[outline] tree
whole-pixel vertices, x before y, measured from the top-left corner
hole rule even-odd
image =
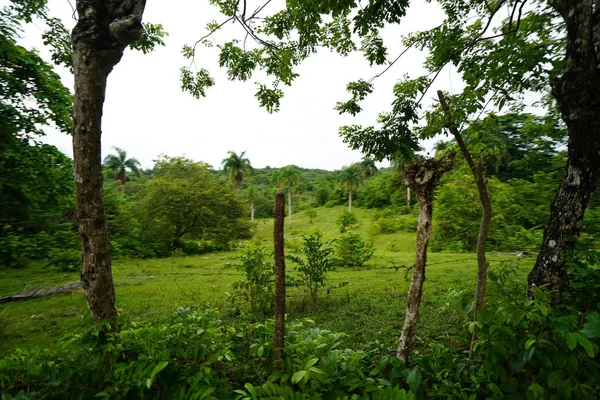
[[[104,166],[110,169],[115,174],[114,179],[120,181],[121,185],[121,193],[123,193],[125,183],[130,180],[127,174],[127,170],[139,176],[139,170],[140,164],[138,160],[134,158],[127,158],[127,152],[117,147],[113,147],[117,154],[109,154],[104,160]]]
[[[446,125],[454,137],[461,152],[466,161],[476,183],[477,187],[482,211],[478,237],[477,242],[477,257],[478,267],[474,314],[473,320],[476,324],[478,312],[483,309],[488,267],[489,263],[486,258],[486,248],[489,229],[492,217],[492,206],[485,174],[485,166],[481,161],[476,162],[464,141],[453,118],[453,114],[446,101],[442,91],[438,91],[438,96],[442,109],[447,120]],[[476,331],[474,327],[470,349],[469,358],[472,358],[476,336]]]
[[[418,158],[406,168],[404,176],[407,185],[413,188],[419,204],[419,214],[416,245],[416,256],[411,283],[407,297],[404,326],[399,340],[397,356],[401,361],[406,362],[411,352],[419,318],[423,284],[425,279],[425,269],[427,261],[427,252],[432,223],[434,192],[443,174],[453,168],[455,155],[454,151],[448,151],[439,160]]]
[[[278,185],[280,189],[287,188],[288,206],[288,221],[291,228],[292,221],[292,203],[291,192],[292,188],[299,184],[299,176],[300,174],[296,166],[290,165],[280,169],[275,172],[273,176],[274,182]]]
[[[245,157],[245,151],[240,153],[239,155],[232,151],[228,151],[228,157],[223,160],[222,163],[223,170],[228,173],[230,181],[236,184],[238,195],[241,195],[242,190],[243,186],[243,179],[251,174],[252,169],[250,161]]]
[[[245,197],[250,201],[250,211],[251,221],[254,221],[255,217],[255,205],[256,201],[260,198],[260,194],[257,186],[253,185],[249,185],[251,186],[248,186],[245,193]]]
[[[53,146],[41,143],[38,138],[44,135],[43,127],[52,126],[67,134],[73,128],[70,112],[72,97],[51,66],[43,60],[35,50],[27,49],[17,44],[23,24],[30,22],[32,17],[41,15],[45,12],[44,3],[35,2],[24,7],[16,3],[0,8],[0,208],[0,266],[21,266],[32,253],[27,250],[27,240],[34,240],[37,249],[45,246],[35,239],[35,235],[46,232],[54,239],[56,230],[61,230],[61,222],[73,221],[73,201],[72,164],[70,159]],[[59,247],[56,239],[45,250]]]
[[[403,175],[406,167],[411,163],[414,158],[414,153],[407,156],[403,154],[399,154],[391,159],[391,166],[399,175]],[[407,207],[411,207],[411,190],[410,186],[406,185],[406,203]]]
[[[145,6],[145,0],[127,0],[107,2],[99,2],[91,0],[76,0],[76,6],[78,21],[72,33],[74,86],[75,90],[73,106],[73,153],[77,200],[77,214],[82,250],[82,265],[81,280],[94,321],[98,322],[109,321],[113,331],[117,329],[117,312],[111,264],[109,235],[104,208],[101,161],[101,135],[102,113],[108,75],[121,59],[126,47],[142,37],[142,18]]]
[[[353,191],[355,190],[362,184],[363,172],[361,165],[362,164],[354,163],[346,167],[341,170],[339,176],[339,182],[345,187],[348,192],[348,209],[351,213],[352,207]]]
[[[156,164],[157,176],[147,182],[146,193],[142,202],[146,234],[161,242],[169,243],[173,250],[181,248],[183,239],[229,241],[234,239],[250,237],[248,222],[242,221],[244,210],[239,198],[211,174],[208,165],[183,158],[174,158],[162,157]]]
[[[362,176],[363,180],[366,180],[372,177],[376,174],[378,170],[375,164],[375,160],[371,157],[367,156],[364,156],[360,163],[361,168],[362,172]]]

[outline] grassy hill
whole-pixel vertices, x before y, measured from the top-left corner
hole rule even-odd
[[[388,234],[381,233],[376,218],[381,216],[375,211],[357,208],[353,211],[359,222],[349,230],[359,233],[365,240],[373,242],[376,250],[373,259],[363,268],[340,268],[329,275],[332,284],[348,281],[352,284],[323,295],[316,305],[311,303],[299,288],[291,288],[288,297],[288,316],[291,320],[309,318],[313,320],[321,327],[348,333],[347,341],[358,345],[376,340],[393,347],[403,321],[404,303],[410,277],[401,266],[410,266],[414,259],[415,232],[399,231]],[[122,325],[137,320],[162,321],[169,318],[177,307],[193,305],[207,305],[222,309],[227,318],[240,318],[238,313],[230,310],[227,292],[231,292],[230,283],[240,279],[240,273],[222,267],[236,252],[230,251],[196,256],[141,260],[131,259],[115,260],[113,270]],[[17,347],[41,347],[52,346],[60,336],[81,326],[89,327],[91,323],[82,289],[72,293],[9,303],[0,305],[0,352]],[[443,335],[461,328],[465,315],[448,315],[444,313],[444,303],[459,301],[464,308],[470,304],[475,285],[476,263],[474,254],[431,253],[424,291],[422,331],[424,335]],[[78,281],[77,273],[64,274],[35,264],[25,269],[0,271],[0,297],[28,290]],[[336,220],[346,207],[339,206],[331,208],[318,208],[311,224],[307,211],[293,215],[291,228],[286,218],[285,240],[288,251],[300,245],[301,235],[317,228],[321,229],[326,239],[338,237],[339,231]],[[270,218],[256,221],[254,241],[271,242],[273,233],[273,222]],[[491,255],[492,269],[516,257]],[[392,218],[409,226],[414,225],[415,215],[393,216]],[[521,270],[524,274],[533,263],[533,259],[524,259]],[[287,272],[293,274],[294,264],[287,262]]]

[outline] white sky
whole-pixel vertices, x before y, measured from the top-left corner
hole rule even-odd
[[[375,90],[364,104],[364,111],[356,117],[341,116],[333,109],[337,101],[348,99],[345,87],[348,82],[361,78],[367,79],[385,67],[370,68],[359,53],[346,58],[323,51],[309,58],[298,70],[300,76],[291,87],[283,87],[285,95],[279,112],[271,115],[259,107],[254,95],[256,89],[254,82],[263,76],[258,75],[244,83],[228,81],[225,70],[218,67],[218,50],[199,47],[197,64],[208,69],[217,84],[208,90],[206,99],[197,100],[180,90],[179,68],[189,62],[180,55],[183,44],[191,44],[204,35],[206,24],[213,19],[222,20],[217,11],[207,0],[148,0],[143,21],[162,24],[167,32],[166,45],[147,55],[129,49],[109,77],[103,120],[103,158],[116,146],[125,149],[130,157],[136,157],[145,168],[150,168],[158,155],[183,156],[219,167],[228,150],[238,152],[245,151],[254,167],[279,167],[291,164],[309,168],[338,169],[363,157],[359,152],[349,150],[338,135],[339,126],[347,124],[374,125],[378,113],[390,109],[393,83],[407,73],[414,77],[420,72],[423,55],[415,51],[407,53],[401,61],[376,81]],[[399,45],[400,34],[432,27],[441,21],[443,14],[435,3],[416,1],[400,26],[388,29],[383,34],[393,59],[403,49],[393,46],[395,41]],[[61,18],[70,30],[75,25],[69,0],[49,0],[50,15]],[[44,26],[39,22],[28,27],[22,40],[22,45],[39,48],[43,56],[49,59],[40,39]],[[462,87],[459,77],[447,69],[440,77],[428,97],[438,89],[453,91]],[[71,155],[71,137],[49,129],[46,141],[57,146],[62,151]],[[220,44],[230,39],[237,31],[230,29],[214,36]],[[61,69],[60,73],[66,86],[72,89],[72,77],[68,71]],[[8,1],[0,0],[1,6]]]

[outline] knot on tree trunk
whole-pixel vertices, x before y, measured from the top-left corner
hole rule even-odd
[[[455,151],[451,150],[443,155],[440,159],[431,158],[427,159],[423,158],[419,158],[405,168],[404,177],[405,184],[413,190],[417,196],[426,197],[426,192],[433,192],[444,173],[450,171],[454,166]]]
[[[122,53],[129,44],[141,38],[142,34],[142,17],[145,6],[146,0],[130,0],[98,2],[93,0],[79,0],[77,4],[78,22],[73,31],[72,36],[74,48],[83,45],[99,52],[101,56],[110,58],[110,52]],[[116,64],[119,60],[120,56],[112,63]]]

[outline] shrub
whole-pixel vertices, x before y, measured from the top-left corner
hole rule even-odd
[[[358,233],[348,233],[340,236],[336,241],[336,256],[339,264],[346,266],[363,266],[367,261],[371,259],[374,253],[375,249],[372,243],[366,243]]]
[[[215,310],[199,311],[193,308],[181,308],[171,321],[163,324],[132,323],[117,334],[106,334],[103,340],[99,340],[99,331],[78,332],[63,338],[61,345],[51,350],[17,350],[0,360],[0,391],[6,399],[52,398],[171,399],[242,399],[275,398],[298,399],[338,398],[415,400],[415,396],[408,388],[417,391],[422,386],[420,374],[403,366],[394,358],[386,357],[373,361],[368,352],[339,348],[344,335],[308,326],[309,322],[293,324],[288,328],[281,371],[272,369],[274,321],[252,324],[242,322],[231,326],[225,325]]]
[[[355,215],[351,212],[347,210],[344,210],[340,215],[337,220],[336,222],[337,224],[340,228],[340,233],[344,233],[348,227],[358,223],[358,221]]]
[[[301,274],[297,285],[305,286],[314,302],[316,302],[319,289],[325,286],[328,277],[328,273],[336,269],[336,261],[332,254],[333,250],[332,244],[333,239],[323,243],[322,238],[322,232],[318,229],[310,234],[302,235],[303,246],[299,249],[295,250],[293,255],[285,256],[299,266],[295,269]]]
[[[257,245],[246,245],[241,248],[239,252],[230,262],[226,263],[224,268],[229,269],[234,269],[244,274],[244,279],[235,282],[231,284],[232,288],[238,292],[238,296],[233,296],[232,300],[243,298],[250,303],[250,307],[253,312],[260,310],[266,312],[272,310],[273,300],[274,270],[274,265],[272,261],[272,252],[268,251],[265,246]]]

